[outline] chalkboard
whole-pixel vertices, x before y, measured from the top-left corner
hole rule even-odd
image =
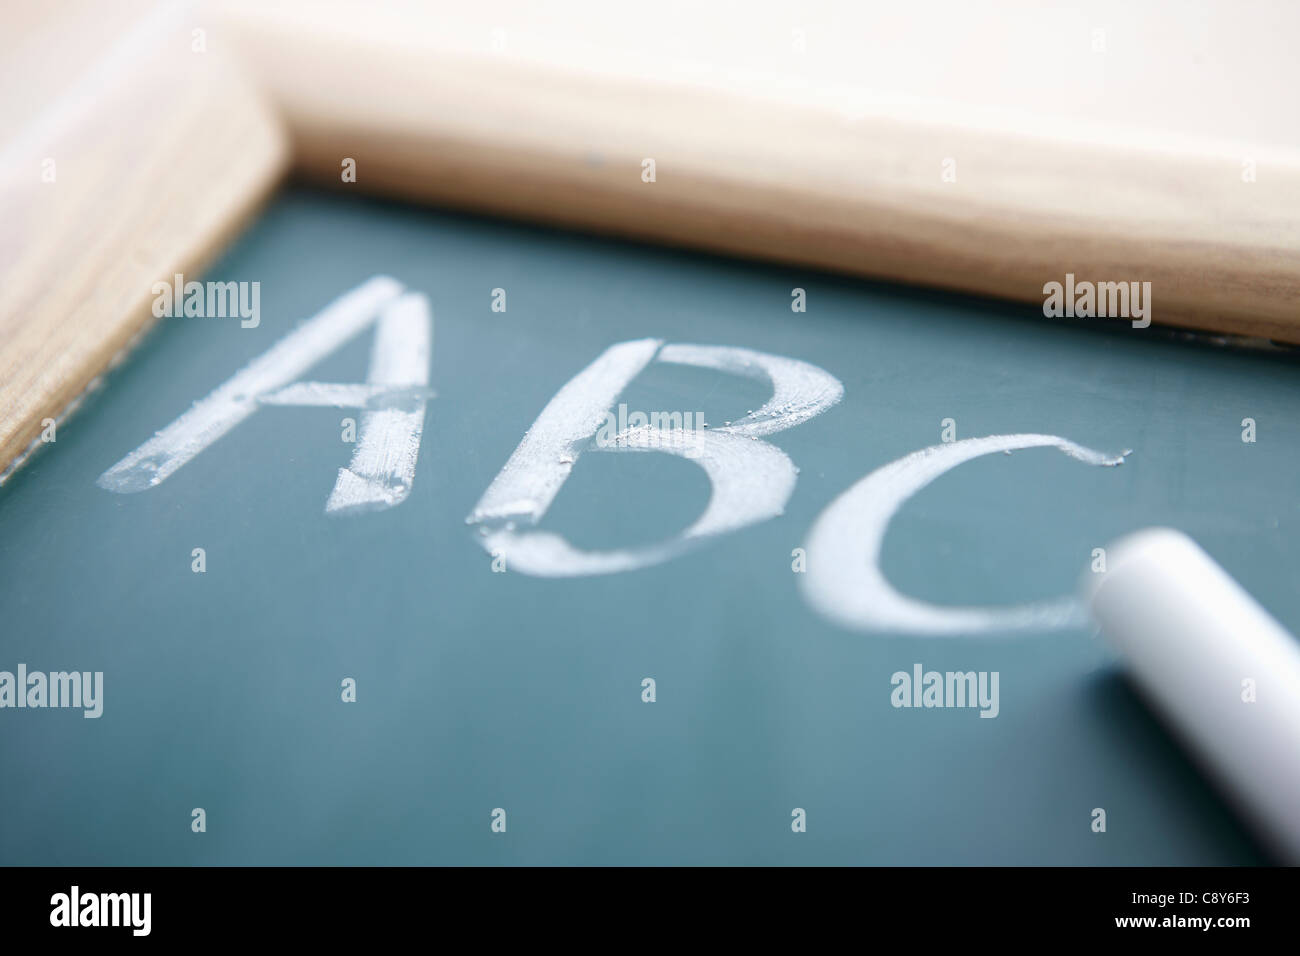
[[[882,544],[881,571],[898,592],[933,605],[1012,605],[1070,594],[1110,540],[1156,523],[1188,531],[1292,631],[1300,624],[1297,470],[1300,400],[1292,354],[1240,350],[1102,320],[1047,320],[1038,309],[727,260],[327,193],[287,191],[203,279],[260,283],[260,319],[166,317],[0,491],[0,572],[4,597],[1,670],[102,672],[102,715],[45,707],[0,711],[0,862],[11,864],[822,863],[1210,864],[1258,862],[1262,853],[1121,676],[1115,659],[1088,624],[942,636],[844,627],[813,606],[796,565],[819,514],[863,476],[921,449],[989,435],[1049,434],[1128,459],[1118,468],[1091,468],[1049,446],[981,456],[944,474],[900,507]],[[844,396],[802,423],[761,437],[799,468],[782,513],[621,573],[550,577],[498,568],[469,517],[548,401],[614,344],[644,339],[734,347],[805,362],[842,382]],[[325,504],[354,447],[343,439],[350,408],[263,405],[155,487],[120,495],[96,485],[100,476],[326,305],[379,274],[427,296],[434,328],[426,413],[409,497],[388,509],[329,514]],[[630,549],[673,538],[705,511],[711,482],[697,462],[668,454],[588,454],[573,466],[539,525],[581,549]],[[628,408],[696,410],[716,429],[761,407],[771,393],[761,380],[692,364],[648,364],[618,397]],[[896,707],[893,674],[926,671],[999,674],[997,717],[971,707]],[[363,382],[374,336],[362,333],[310,370],[313,382]]]

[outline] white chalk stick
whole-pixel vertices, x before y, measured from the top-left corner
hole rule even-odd
[[[1194,542],[1183,533],[1167,529],[1148,529],[1125,537],[1106,549],[1107,572],[1084,576],[1093,616],[1124,659],[1144,695],[1252,826],[1270,850],[1287,863],[1300,863],[1300,644]]]

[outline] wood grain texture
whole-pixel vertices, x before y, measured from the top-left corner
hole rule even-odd
[[[1186,33],[1196,18],[1125,20],[1124,5],[1105,8],[1118,50],[1105,72],[1085,50],[1089,21],[1064,10],[1037,21],[1034,5],[1005,0],[1005,22],[952,4],[941,17],[877,4],[844,40],[840,60],[849,63],[862,40],[877,44],[866,61],[885,63],[866,87],[916,61],[913,80],[934,73],[966,97],[964,104],[835,89],[832,80],[862,81],[808,56],[794,85],[723,66],[724,83],[664,62],[663,41],[683,36],[703,52],[726,44],[763,61],[791,35],[783,8],[740,21],[732,8],[711,12],[673,1],[649,19],[603,16],[570,3],[544,12],[519,0],[492,0],[469,7],[346,0],[239,2],[151,12],[147,0],[105,5],[73,0],[48,6],[28,0],[16,6],[0,48],[7,74],[0,114],[0,470],[18,458],[149,322],[153,282],[201,268],[275,184],[292,151],[299,174],[322,183],[701,249],[1041,304],[1044,284],[1073,273],[1079,280],[1151,282],[1153,321],[1300,343],[1300,149],[1287,107],[1297,70],[1254,63],[1292,21],[1286,8],[1259,8],[1214,24],[1232,43]],[[1039,74],[1045,85],[1020,105],[1064,104],[1056,118],[984,111],[974,105],[1026,89]],[[658,30],[660,48],[638,62],[607,41],[619,32],[626,39]],[[1147,116],[1179,118],[1195,136],[1134,131]],[[1145,63],[1169,29],[1193,57]],[[818,42],[834,42],[852,5],[823,18]],[[1256,126],[1280,134],[1246,144],[1228,140]],[[193,27],[208,29],[210,53],[191,52]],[[1127,128],[1096,123],[1130,103]],[[357,183],[339,182],[343,157],[357,161]],[[937,59],[910,47],[936,37]],[[956,160],[957,181],[940,178],[946,158]],[[646,158],[656,161],[656,182],[641,181]],[[56,182],[41,181],[46,158],[56,161]],[[1245,159],[1255,162],[1255,182],[1242,181]],[[518,42],[554,21],[540,41]],[[1219,119],[1196,121],[1201,103]],[[508,32],[506,51],[491,49]]]
[[[355,18],[321,15],[306,19],[292,2],[270,14],[248,11],[230,25],[259,82],[280,107],[293,139],[297,171],[319,182],[339,185],[342,158],[356,159],[359,189],[644,239],[1042,304],[1044,284],[1072,273],[1081,281],[1150,281],[1153,321],[1300,343],[1300,150],[1218,142],[1209,138],[1124,132],[1081,122],[1000,123],[966,112],[921,105],[831,110],[812,100],[786,102],[653,78],[606,75],[453,47],[439,41],[437,25],[413,15],[399,35],[360,29]],[[942,181],[942,162],[956,159],[957,182]],[[656,160],[656,182],[640,179],[645,158]],[[1255,162],[1255,182],[1242,180],[1243,159]]]
[[[165,10],[133,20],[114,36],[80,44],[95,55],[69,62],[77,76],[2,145],[0,163],[0,470],[21,457],[39,436],[43,419],[57,419],[151,320],[152,285],[179,272],[193,275],[231,238],[287,166],[287,144],[280,128],[256,93],[215,52],[193,53],[190,23]],[[60,26],[60,36],[85,42],[75,23]],[[45,181],[46,160],[53,160],[53,182]],[[46,52],[57,56],[57,37]]]

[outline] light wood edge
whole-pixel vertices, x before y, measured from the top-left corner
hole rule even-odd
[[[417,19],[408,33],[379,42],[329,25],[255,16],[231,24],[250,69],[286,118],[298,173],[321,183],[702,249],[1042,304],[1044,284],[1072,273],[1082,281],[1151,281],[1154,322],[1300,343],[1300,151],[1200,142],[1152,143],[1089,129],[1034,136],[1014,128],[959,124],[935,113],[845,115],[804,105],[781,104],[668,83],[604,77],[439,49]],[[346,156],[357,161],[357,183],[342,184],[339,165]],[[957,183],[942,182],[940,164],[949,156],[957,160]],[[1249,156],[1257,165],[1257,181],[1243,182],[1241,161]],[[640,180],[645,157],[656,162],[656,183]]]
[[[157,15],[109,49],[103,65],[86,69],[93,91],[74,89],[42,114],[42,124],[3,145],[0,232],[0,362],[0,478],[40,445],[43,420],[59,420],[103,371],[154,319],[152,285],[179,273],[193,277],[224,248],[272,190],[288,166],[288,143],[280,124],[258,93],[217,52],[193,52],[188,23]],[[55,159],[55,182],[42,182],[43,160]]]
[[[287,132],[299,173],[324,183],[683,246],[1037,303],[1044,284],[1072,272],[1081,279],[1152,282],[1155,322],[1300,343],[1300,160],[1294,150],[1255,151],[1257,182],[1240,181],[1240,149],[1024,135],[1015,129],[954,124],[929,115],[842,114],[654,82],[607,78],[436,50],[417,31],[382,45],[300,20],[236,19],[220,24],[245,62],[236,70],[216,53],[192,54],[186,23],[139,57],[124,59],[92,115],[72,116],[0,154],[5,173],[0,233],[0,462],[13,463],[38,439],[43,418],[57,418],[150,321],[151,284],[176,272],[195,273],[229,240],[277,182],[288,161]],[[44,156],[60,161],[56,186],[39,181]],[[957,159],[958,182],[942,183],[939,164],[948,156]],[[341,184],[342,158],[357,160],[358,182]],[[640,180],[645,157],[656,160],[656,183]]]

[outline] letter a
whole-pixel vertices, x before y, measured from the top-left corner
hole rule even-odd
[[[116,493],[140,492],[158,485],[264,405],[295,405],[362,408],[360,431],[349,467],[340,469],[325,512],[348,513],[392,507],[406,499],[412,486],[427,402],[432,323],[427,301],[421,294],[405,293],[400,282],[378,275],[330,304],[100,476],[99,486]],[[367,382],[338,384],[296,381],[310,368],[377,322]]]

